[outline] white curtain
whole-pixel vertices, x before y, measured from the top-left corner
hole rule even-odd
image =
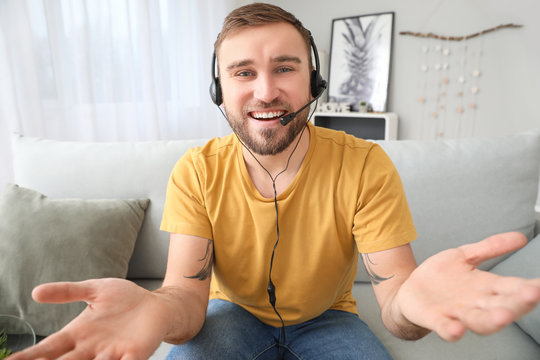
[[[6,182],[12,181],[10,134],[16,132],[28,136],[35,136],[61,140],[88,141],[127,141],[194,138],[220,136],[230,132],[229,127],[210,100],[208,93],[213,45],[224,17],[234,7],[234,1],[210,0],[0,0],[0,192]]]

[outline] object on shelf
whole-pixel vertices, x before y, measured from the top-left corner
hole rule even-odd
[[[336,112],[332,113],[326,112],[319,113],[315,112],[312,118],[312,122],[317,126],[329,128],[337,130],[341,130],[360,138],[372,140],[396,140],[398,129],[398,116],[394,113],[364,113],[356,112],[342,113]]]

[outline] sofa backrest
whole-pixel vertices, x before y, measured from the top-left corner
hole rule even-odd
[[[412,244],[418,263],[441,250],[480,240],[494,233],[519,230],[532,239],[535,223],[535,205],[537,197],[540,160],[540,130],[505,137],[430,141],[377,141],[391,158],[400,174],[419,236]],[[169,234],[159,231],[168,177],[175,163],[188,148],[204,144],[206,139],[125,143],[69,142],[31,138],[14,135],[13,144],[15,183],[31,188],[52,197],[104,198],[149,198],[151,202],[138,238],[128,272],[128,278],[162,278],[166,268]],[[357,281],[370,281],[360,261],[358,268]],[[484,270],[493,267],[502,258],[483,263]]]
[[[540,131],[533,131],[515,135],[496,138],[474,138],[455,140],[421,141],[388,141],[380,143],[392,160],[401,176],[415,224],[418,229],[418,238],[412,245],[418,261],[422,261],[433,254],[445,249],[480,240],[495,233],[511,231],[520,231],[530,239],[534,236],[535,216],[535,206],[537,198],[540,163]],[[489,268],[502,259],[497,259],[484,264],[484,268]]]
[[[120,199],[139,198],[150,199],[150,204],[146,211],[144,220],[136,242],[134,252],[129,265],[128,278],[153,278],[158,279],[163,278],[165,272],[169,241],[169,234],[159,230],[169,175],[178,159],[190,148],[204,144],[207,140],[192,140],[102,143],[96,142],[71,142],[41,139],[14,135],[12,139],[14,170],[14,182],[18,185],[36,190],[48,196],[58,198],[81,198],[85,199],[108,198]]]

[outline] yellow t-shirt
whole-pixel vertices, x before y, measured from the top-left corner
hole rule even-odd
[[[357,313],[356,304],[351,292],[357,268],[358,252],[366,253],[380,251],[408,243],[415,238],[416,234],[398,173],[390,160],[378,145],[335,131],[310,125],[310,145],[304,160],[293,181],[278,198],[280,239],[275,254],[272,276],[276,289],[276,306],[286,325],[297,324],[316,317],[331,308]],[[177,163],[170,177],[161,229],[170,232],[197,236],[214,240],[215,261],[210,296],[234,302],[249,311],[264,323],[277,327],[282,325],[269,303],[267,289],[271,253],[277,238],[274,199],[262,197],[253,184],[245,166],[240,143],[234,135],[210,140],[205,146],[189,150]]]

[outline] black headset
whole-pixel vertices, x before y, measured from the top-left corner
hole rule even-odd
[[[310,32],[308,30],[310,43],[313,50],[315,63],[315,70],[312,70],[310,78],[310,84],[311,94],[313,98],[319,97],[326,88],[328,83],[324,80],[320,74],[320,65],[318,53],[314,40]],[[210,96],[214,104],[219,106],[223,103],[223,98],[222,91],[219,78],[216,74],[216,55],[214,50],[212,61],[212,67],[211,71],[212,77],[212,81],[210,85]]]

